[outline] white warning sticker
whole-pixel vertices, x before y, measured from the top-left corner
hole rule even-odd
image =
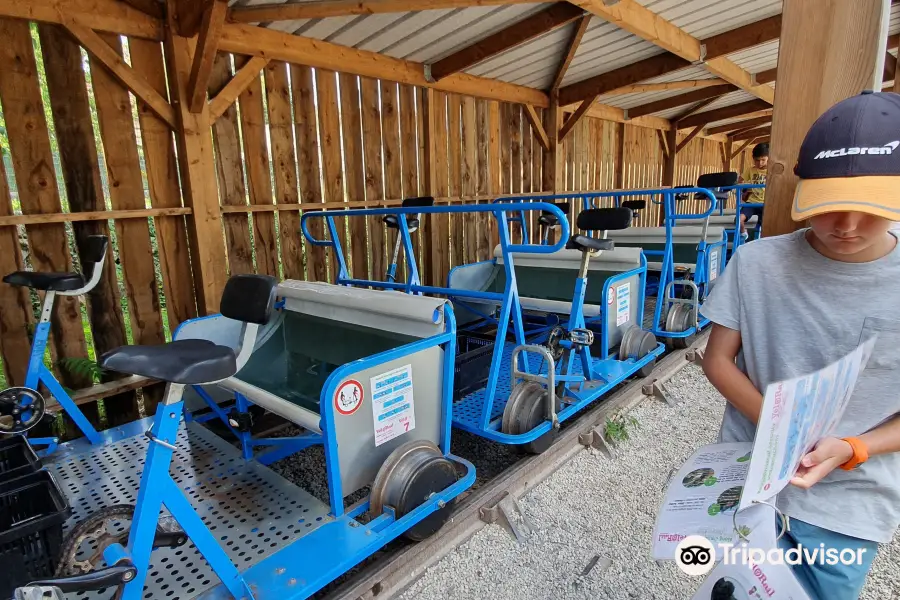
[[[628,322],[630,318],[630,282],[629,282],[617,287],[615,295],[616,299],[616,327],[620,326]]]
[[[415,419],[411,365],[406,365],[371,378],[371,383],[373,414],[376,447],[415,428]]]
[[[709,269],[709,274],[708,278],[710,282],[716,279],[718,275],[718,252],[714,252],[710,254]]]

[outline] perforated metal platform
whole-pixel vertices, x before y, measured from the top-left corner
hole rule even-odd
[[[170,471],[175,481],[239,570],[243,571],[331,520],[328,506],[261,465],[243,460],[237,449],[197,423],[189,423],[180,429]],[[66,457],[49,466],[73,507],[73,513],[66,525],[67,530],[99,508],[122,503],[134,504],[149,441],[142,434],[104,447]],[[153,552],[144,595],[145,600],[173,599],[189,600],[218,585],[219,580],[191,542],[178,549],[160,549]],[[105,600],[112,597],[114,589],[102,592],[73,594],[73,598]]]
[[[454,404],[453,411],[453,422],[460,426],[466,426],[480,430],[481,411],[485,401],[486,388],[482,388],[464,397]],[[492,407],[491,421],[502,416],[511,391],[511,366],[512,352],[516,345],[512,342],[506,342],[504,348],[495,396],[495,400]],[[526,353],[531,373],[539,372],[543,365],[541,356],[534,353]],[[583,370],[580,360],[574,360],[572,375],[583,375]],[[595,358],[595,363],[602,362]]]

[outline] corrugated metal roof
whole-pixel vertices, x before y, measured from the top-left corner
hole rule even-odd
[[[697,38],[702,39],[740,27],[782,13],[783,0],[636,0],[642,5]]]
[[[264,24],[271,28],[417,62],[432,63],[548,7],[551,3],[536,3],[434,10],[289,21]],[[700,40],[779,14],[784,0],[636,0],[649,9]],[[547,88],[555,75],[576,24],[572,23],[491,58],[466,70],[471,74],[540,89]],[[662,53],[662,49],[599,18],[593,16],[562,84],[568,85]],[[776,67],[779,45],[777,40],[730,54],[729,59],[750,73],[758,73]],[[598,102],[626,109],[690,92],[683,89],[601,96]],[[693,66],[647,81],[653,83],[714,78],[701,66]],[[721,97],[703,110],[707,111],[753,99],[748,92],[738,91]],[[890,34],[900,33],[900,3],[891,8]],[[228,0],[231,5],[247,6],[286,1],[282,0]],[[685,105],[655,114],[669,119],[683,112]],[[286,0],[291,3],[314,2],[318,0]]]
[[[779,43],[778,39],[764,44],[733,53],[728,55],[728,59],[749,72],[754,73],[758,73],[773,68],[777,65]]]

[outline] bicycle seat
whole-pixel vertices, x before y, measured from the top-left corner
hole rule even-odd
[[[575,249],[581,251],[590,251],[613,250],[615,246],[613,240],[605,239],[600,239],[579,235],[573,235],[568,241],[566,245],[566,249]]]
[[[99,363],[102,368],[118,372],[148,377],[163,381],[184,384],[197,384],[215,382],[234,375],[237,371],[236,356],[231,348],[215,344],[209,340],[187,339],[176,341],[161,345],[125,346],[108,351],[100,357]]]
[[[559,222],[558,218],[555,214],[548,211],[542,211],[538,219],[538,223],[543,226],[550,227],[555,227]],[[569,203],[553,203],[565,214],[569,212]]]
[[[629,200],[621,202],[621,206],[630,209],[634,212],[637,212],[646,208],[646,200]]]
[[[8,274],[3,278],[3,282],[13,286],[26,287],[38,290],[49,291],[70,291],[79,289],[85,286],[84,278],[79,273],[52,273],[28,271],[19,271]]]
[[[399,229],[399,218],[395,215],[388,215],[383,218],[384,224],[388,227],[394,229]],[[418,227],[420,223],[419,218],[414,216],[407,217],[407,225],[410,232],[415,231]]]

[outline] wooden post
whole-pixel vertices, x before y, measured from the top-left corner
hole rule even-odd
[[[550,106],[544,113],[544,127],[547,137],[548,146],[543,154],[542,177],[542,191],[547,192],[558,193],[562,179],[559,148],[559,135],[562,112],[559,107],[558,96],[558,91],[554,90],[550,96]]]
[[[769,161],[763,231],[766,236],[786,234],[804,226],[791,220],[791,207],[797,179],[793,172],[800,146],[809,128],[820,115],[836,103],[873,87],[882,22],[882,12],[888,4],[885,0],[822,0],[815,2],[800,0],[784,0],[782,31],[778,62],[778,81],[772,127],[772,145]]]
[[[624,161],[625,123],[618,123],[616,127],[616,151],[614,164],[615,170],[614,189],[623,189],[624,185],[625,166]],[[675,155],[675,146],[669,143],[670,152]]]
[[[169,72],[169,86],[172,92],[178,127],[175,132],[183,193],[186,204],[192,208],[192,215],[187,217],[192,265],[196,285],[198,309],[203,314],[218,313],[221,296],[227,277],[227,264],[222,221],[218,195],[210,125],[208,103],[203,103],[200,113],[192,113],[189,109],[190,90],[189,81],[193,60],[192,40],[177,35],[174,20],[175,10],[174,1],[170,0],[164,44]]]
[[[727,172],[731,170],[731,160],[733,153],[733,141],[730,136],[724,144],[723,167],[723,172]]]
[[[663,167],[662,185],[669,187],[674,186],[675,171],[677,140],[677,130],[674,126],[665,132],[666,147],[665,160]]]

